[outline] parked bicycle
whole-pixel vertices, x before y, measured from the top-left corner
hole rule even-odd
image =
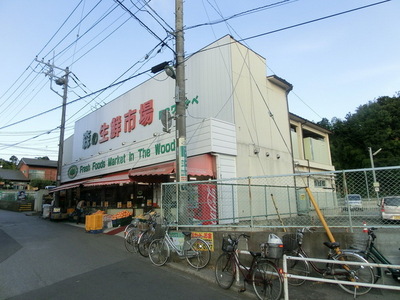
[[[366,259],[372,263],[391,264],[391,262],[379,251],[375,245],[376,236],[374,231],[378,229],[373,227],[368,229],[368,241],[365,250],[356,251]],[[385,270],[387,274],[392,276],[395,280],[400,281],[400,269],[388,268]],[[382,276],[382,268],[374,268],[375,280],[376,283]]]
[[[325,268],[318,267],[314,262],[302,260],[288,260],[288,273],[301,276],[309,276],[310,272],[310,266],[318,273],[325,277],[332,277],[337,280],[372,284],[374,281],[373,269],[370,267],[355,265],[328,263]],[[303,228],[292,234],[287,234],[282,237],[285,253],[290,256],[294,256],[302,258],[307,258],[309,257],[303,247],[303,239],[305,230],[312,231],[308,228]],[[331,260],[367,263],[369,262],[360,255],[351,250],[341,250],[339,242],[324,242],[323,244],[329,248],[327,259]],[[344,291],[354,295],[362,295],[368,293],[372,287],[356,286],[343,284],[337,283]],[[304,283],[306,279],[299,279],[289,278],[288,281],[290,285],[300,285]]]
[[[148,257],[148,248],[154,236],[157,223],[155,219],[159,216],[156,212],[152,211],[145,214],[143,218],[137,219],[130,224],[126,227],[125,232],[126,232],[124,242],[126,249],[130,252],[139,252],[143,257]]]
[[[232,285],[236,277],[242,275],[244,282],[243,288],[239,291],[246,291],[245,284],[250,283],[253,287],[258,299],[272,299],[270,300],[280,299],[283,288],[283,279],[279,270],[276,264],[263,256],[262,252],[245,251],[251,255],[252,259],[250,267],[246,267],[240,260],[239,255],[238,245],[241,238],[249,239],[251,237],[245,234],[241,234],[236,238],[231,237],[233,236],[224,237],[222,247],[223,252],[216,261],[215,270],[216,281],[221,288],[225,289],[229,289]]]
[[[176,252],[180,258],[186,258],[189,265],[196,269],[201,269],[205,267],[209,262],[211,257],[211,253],[210,248],[207,242],[200,238],[186,238],[181,249],[174,243],[172,238],[169,233],[170,226],[168,223],[166,218],[164,218],[164,222],[165,232],[164,237],[159,239],[155,239],[150,243],[149,248],[149,256],[152,263],[157,266],[161,266],[165,264],[168,260],[170,256],[171,251]],[[192,233],[184,233],[187,237]]]
[[[132,224],[127,225],[124,231],[124,243],[125,247],[129,252],[136,253],[138,252],[138,242],[139,236],[141,232],[138,227],[138,223],[139,221],[138,219],[134,219],[131,223]]]

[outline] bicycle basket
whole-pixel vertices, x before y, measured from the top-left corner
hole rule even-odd
[[[271,259],[278,259],[282,258],[283,254],[283,246],[282,244],[264,243],[260,244],[260,245],[262,256]]]
[[[234,245],[232,239],[228,237],[223,237],[222,244],[222,251],[227,252],[233,252],[234,250]]]
[[[141,222],[139,222],[137,228],[138,226],[138,229],[143,231],[149,229],[149,223]]]
[[[299,238],[298,234],[294,233],[292,234],[287,234],[282,237],[282,239],[285,253],[287,251],[293,251],[297,249],[298,247]]]

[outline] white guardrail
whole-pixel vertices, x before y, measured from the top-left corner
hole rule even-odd
[[[396,290],[400,291],[400,286],[385,285],[381,284],[363,283],[337,280],[329,279],[318,277],[302,276],[288,273],[287,264],[287,260],[299,260],[315,262],[328,263],[338,264],[355,265],[384,268],[400,269],[400,265],[377,264],[375,263],[366,263],[325,259],[310,258],[298,257],[283,255],[283,267],[284,289],[284,299],[289,300],[289,289],[288,278],[302,279],[304,280],[340,284],[358,286],[363,286],[375,288],[384,289]]]

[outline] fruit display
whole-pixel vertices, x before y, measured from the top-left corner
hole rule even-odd
[[[111,218],[113,227],[116,227],[124,225],[128,225],[132,220],[132,214],[128,211],[126,209],[115,214],[113,214]]]
[[[122,211],[121,211],[113,215],[112,216],[112,220],[122,219],[123,218],[132,217],[132,215],[129,211],[125,210],[124,210]]]

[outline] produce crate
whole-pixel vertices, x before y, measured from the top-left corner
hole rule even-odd
[[[122,226],[130,224],[132,221],[132,216],[130,216],[123,218],[119,219],[120,221],[120,225]]]
[[[132,216],[128,216],[130,217],[121,218],[113,220],[112,221],[113,228],[114,227],[122,226],[130,224],[132,221]]]
[[[103,226],[103,215],[101,214],[95,214],[91,215],[86,215],[86,219],[85,226],[86,231],[91,231],[102,230]]]

